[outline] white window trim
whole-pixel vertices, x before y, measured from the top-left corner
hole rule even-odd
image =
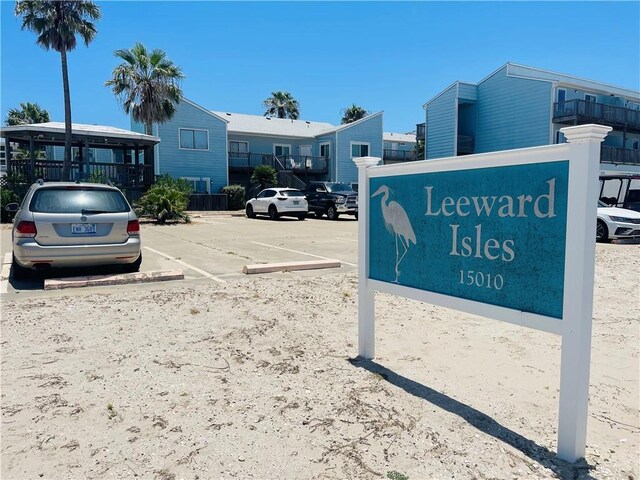
[[[273,146],[273,151],[274,157],[276,154],[276,147],[288,147],[289,149],[289,155],[292,155],[292,145],[290,144],[278,144],[274,143]]]
[[[178,137],[178,142],[179,150],[198,151],[209,151],[210,144],[209,137],[209,132],[207,129],[187,128],[179,128]],[[185,148],[181,146],[181,131],[184,131],[182,130],[194,131],[192,132],[199,131],[206,132],[207,138],[207,148],[205,149],[193,148]],[[195,144],[195,139],[194,142]]]
[[[367,145],[368,149],[368,156],[372,155],[371,154],[371,149],[370,142],[360,141],[350,141],[350,158],[357,158],[359,157],[354,157],[352,153],[353,152],[353,148],[352,148],[354,144],[361,145]]]
[[[327,141],[325,141],[319,143],[319,147],[318,154],[321,158],[322,156],[321,152],[322,150],[322,146],[327,145],[328,147],[329,155],[327,155],[327,158],[331,158],[331,142]]]
[[[193,182],[197,182],[204,181],[206,184],[206,193],[210,195],[211,182],[210,177],[180,177],[180,178]],[[193,193],[198,193],[194,191]]]
[[[233,152],[236,153],[246,153],[250,152],[249,146],[249,142],[247,141],[233,140],[229,140],[228,144],[228,148],[229,152],[231,152],[231,148],[230,144],[233,143],[242,143],[246,144],[247,148],[247,151],[245,152]]]

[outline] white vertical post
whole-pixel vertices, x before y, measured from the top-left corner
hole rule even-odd
[[[566,244],[563,327],[562,338],[558,438],[558,458],[572,463],[584,457],[586,444],[593,303],[593,291],[595,256],[595,237],[599,181],[600,144],[612,128],[599,125],[583,125],[560,129],[570,144],[570,156],[567,221],[567,238],[573,238],[577,241]]]
[[[370,200],[368,168],[379,164],[380,158],[374,157],[360,157],[352,159],[358,168],[358,292],[358,348],[359,356],[365,359],[373,359],[375,355],[375,321],[374,292],[369,286],[369,206]]]

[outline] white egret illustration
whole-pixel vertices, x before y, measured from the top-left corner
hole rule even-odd
[[[392,201],[388,202],[390,189],[386,185],[382,185],[372,196],[372,198],[382,194],[381,205],[383,218],[387,230],[395,236],[396,250],[396,260],[395,271],[396,277],[393,283],[397,283],[400,275],[399,265],[406,254],[411,243],[416,244],[416,237],[407,214],[403,207],[397,201]],[[399,243],[404,250],[400,253]]]

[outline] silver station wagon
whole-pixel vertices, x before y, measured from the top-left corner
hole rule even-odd
[[[7,211],[17,211],[14,221],[12,234],[13,250],[13,274],[16,279],[26,278],[35,270],[42,270],[54,267],[85,267],[121,264],[126,272],[138,271],[142,261],[139,221],[122,192],[118,188],[103,184],[59,182],[46,183],[41,180],[31,186],[20,205],[14,203],[6,206]]]

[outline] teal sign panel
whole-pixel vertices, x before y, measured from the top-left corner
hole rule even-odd
[[[369,236],[370,240],[369,278],[381,281],[560,319],[563,313],[564,273],[569,161],[552,162],[370,178]]]

